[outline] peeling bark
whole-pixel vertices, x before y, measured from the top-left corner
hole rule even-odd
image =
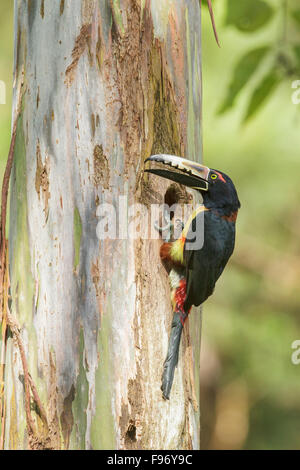
[[[153,152],[172,152],[201,161],[201,71],[200,10],[198,2],[167,0],[77,0],[33,1],[15,0],[15,84],[21,80],[21,69],[27,86],[17,133],[15,158],[11,186],[10,225],[10,263],[12,311],[19,321],[30,373],[35,383],[47,414],[47,430],[36,410],[31,413],[39,434],[30,440],[26,427],[22,367],[16,346],[10,337],[7,342],[5,378],[6,417],[5,428],[5,448],[136,449],[199,449],[199,384],[200,314],[195,308],[185,329],[170,401],[163,401],[160,390],[162,367],[165,357],[172,315],[168,279],[159,258],[160,240],[122,238],[101,240],[97,238],[97,206],[102,203],[117,204],[119,195],[123,196],[124,210],[134,203],[163,203],[168,183],[143,173],[143,161]]]

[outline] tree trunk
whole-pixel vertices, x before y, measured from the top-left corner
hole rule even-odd
[[[121,210],[116,219],[128,220],[131,204],[140,203],[146,206],[163,202],[168,182],[143,174],[143,161],[151,154],[160,152],[177,154],[200,161],[201,157],[201,72],[200,11],[199,2],[186,0],[15,0],[15,91],[24,75],[25,90],[18,127],[11,189],[9,250],[12,304],[11,312],[18,320],[30,373],[46,412],[47,422],[41,419],[39,409],[31,396],[31,413],[35,431],[28,429],[24,383],[24,371],[14,336],[7,340],[5,380],[6,417],[4,448],[137,449],[199,449],[199,387],[200,313],[194,309],[186,325],[170,401],[164,401],[160,391],[162,367],[165,358],[172,317],[168,277],[159,257],[160,240],[132,239],[126,235],[127,221],[117,239],[98,240],[99,213],[98,206],[107,203]],[[18,104],[15,92],[14,112]]]

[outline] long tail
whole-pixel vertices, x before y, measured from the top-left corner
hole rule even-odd
[[[174,377],[175,368],[178,363],[179,350],[181,335],[183,329],[183,325],[187,317],[189,312],[185,313],[184,304],[186,297],[186,281],[184,276],[185,270],[182,266],[171,269],[169,276],[171,291],[171,297],[173,305],[173,318],[170,336],[169,339],[168,352],[164,364],[161,389],[163,393],[163,398],[167,400],[169,399]],[[163,247],[171,244],[164,244]]]
[[[169,399],[170,394],[173,382],[175,368],[178,363],[179,349],[183,325],[180,313],[175,312],[173,318],[171,331],[169,339],[168,350],[167,356],[165,360],[164,365],[162,377],[162,384],[161,389],[163,393],[163,399]]]
[[[180,341],[184,323],[188,315],[185,311],[184,306],[184,302],[186,298],[186,281],[184,277],[184,271],[181,269],[173,269],[170,272],[169,277],[172,293],[172,301],[174,310],[173,318],[169,340],[167,356],[164,363],[162,378],[162,384],[161,389],[163,393],[163,398],[169,399],[174,377],[175,368],[178,363]]]

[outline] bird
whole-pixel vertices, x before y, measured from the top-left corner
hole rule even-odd
[[[145,168],[145,172],[165,178],[200,192],[204,203],[199,205],[182,228],[180,236],[175,240],[167,240],[160,246],[160,256],[163,261],[168,263],[170,267],[169,279],[171,290],[171,299],[173,307],[173,317],[167,355],[163,367],[161,391],[164,399],[169,400],[175,371],[178,361],[180,341],[183,328],[192,306],[202,305],[213,292],[216,284],[234,250],[236,221],[240,203],[236,189],[230,177],[221,171],[213,169],[198,163],[179,156],[164,154],[156,154],[146,159],[145,164],[150,161],[150,168]],[[153,168],[152,164],[160,166]]]

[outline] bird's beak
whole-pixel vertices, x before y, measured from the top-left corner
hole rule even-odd
[[[157,162],[172,167],[176,172],[161,168],[153,168],[145,169],[146,172],[149,172],[160,176],[197,190],[203,191],[207,191],[209,183],[208,178],[210,172],[209,168],[198,163],[177,156],[163,154],[153,155],[145,160],[145,163],[149,161],[152,162]]]

